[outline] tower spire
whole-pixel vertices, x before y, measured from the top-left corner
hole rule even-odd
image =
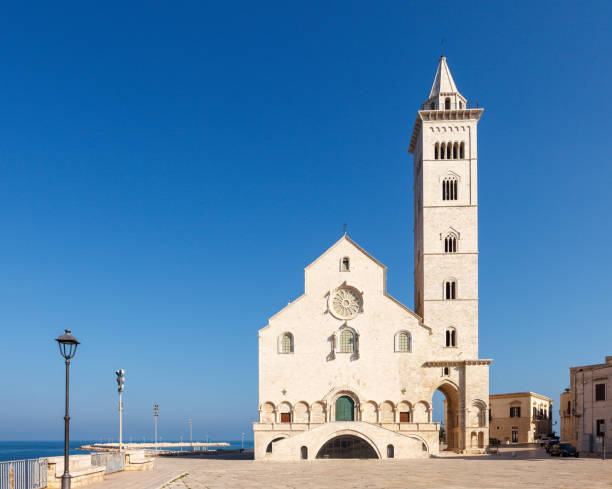
[[[443,51],[443,39],[442,42],[442,54],[439,60],[436,72],[429,97],[423,105],[423,109],[436,110],[441,110],[462,109],[466,107],[466,100],[458,91]]]

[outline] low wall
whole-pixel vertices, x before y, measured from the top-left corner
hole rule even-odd
[[[71,487],[76,488],[88,486],[104,480],[105,467],[96,467],[91,465],[91,455],[71,455],[69,458],[69,471],[71,478]],[[48,458],[48,476],[47,481],[49,489],[61,488],[61,481],[64,470],[64,456],[52,457]]]

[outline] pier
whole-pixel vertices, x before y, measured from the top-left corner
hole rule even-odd
[[[122,443],[122,447],[124,451],[133,450],[146,450],[150,453],[162,454],[173,453],[177,453],[180,449],[187,448],[187,452],[205,452],[212,448],[222,448],[231,446],[228,442],[162,442],[154,443],[139,442],[135,443]],[[79,450],[101,452],[115,452],[119,450],[119,443],[95,443],[86,445],[79,446]]]

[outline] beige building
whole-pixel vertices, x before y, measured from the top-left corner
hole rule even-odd
[[[572,444],[581,452],[601,453],[604,441],[603,437],[605,433],[606,450],[612,452],[612,436],[609,431],[612,426],[612,356],[607,356],[604,363],[570,368],[570,386],[560,397],[561,440]]]
[[[458,92],[445,58],[441,57],[430,94],[418,112],[408,152],[414,154],[414,243],[415,312],[396,300],[386,290],[386,267],[345,235],[305,269],[305,293],[269,319],[269,324],[259,331],[259,421],[254,424],[255,457],[259,460],[289,460],[327,458],[399,458],[422,457],[438,453],[440,424],[433,421],[432,397],[437,389],[445,395],[445,425],[449,450],[480,452],[488,446],[489,365],[491,361],[478,358],[478,235],[477,194],[477,125],[484,109],[467,107],[466,99]]]
[[[552,433],[552,417],[553,399],[531,392],[521,392],[519,393],[498,394],[489,396],[490,406],[490,419],[489,423],[490,431],[490,438],[499,440],[502,444],[511,443],[535,443],[537,439]]]

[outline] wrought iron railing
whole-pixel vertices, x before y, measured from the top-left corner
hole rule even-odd
[[[35,489],[47,487],[47,476],[48,470],[46,457],[45,459],[18,460],[12,461],[0,462],[0,489]]]

